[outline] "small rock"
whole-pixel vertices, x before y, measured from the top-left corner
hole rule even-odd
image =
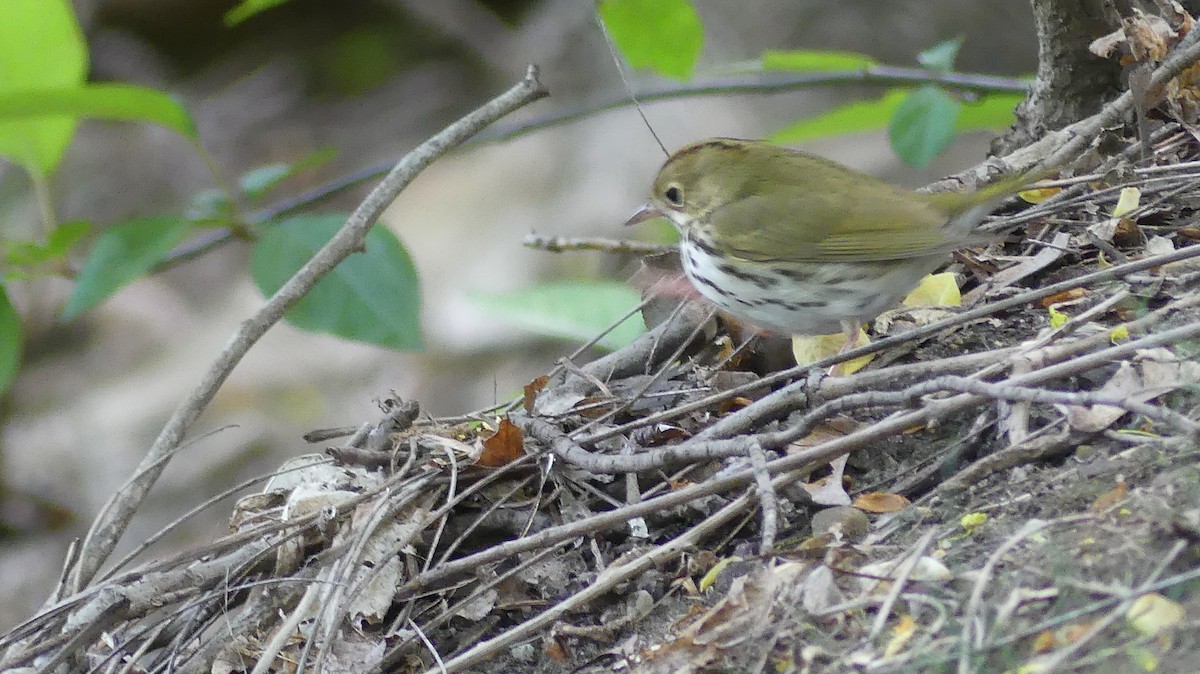
[[[866,536],[870,528],[869,518],[860,510],[847,506],[836,506],[821,510],[813,515],[812,522],[812,530],[813,536],[819,536],[827,532],[832,533],[839,531],[843,540],[853,543],[863,540]]]

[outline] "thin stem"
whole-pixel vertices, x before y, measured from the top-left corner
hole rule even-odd
[[[344,259],[362,247],[367,234],[384,210],[409,183],[430,164],[499,118],[548,94],[537,78],[537,69],[531,66],[524,79],[509,90],[448,127],[407,154],[363,201],[333,237],[252,316],[245,320],[211,364],[203,377],[171,416],[128,483],[113,495],[98,514],[82,545],[78,564],[71,574],[70,589],[76,593],[94,578],[101,564],[108,559],[139,506],[164,469],[172,452],[179,446],[187,430],[207,406],[228,376],[253,345],[297,302]]]

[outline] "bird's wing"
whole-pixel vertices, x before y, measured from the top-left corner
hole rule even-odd
[[[716,245],[739,257],[759,261],[833,262],[880,261],[917,257],[956,250],[972,242],[945,228],[949,216],[936,205],[905,194],[897,200],[888,189],[880,191],[873,186],[853,200],[799,187],[782,186],[770,195],[749,195],[717,209],[707,218],[714,231]]]

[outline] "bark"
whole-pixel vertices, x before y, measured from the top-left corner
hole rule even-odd
[[[1016,110],[1017,121],[1009,132],[993,143],[993,152],[1002,156],[1041,137],[1048,131],[1060,129],[1093,114],[1109,99],[1116,97],[1120,91],[1120,68],[1114,61],[1099,58],[1087,50],[1091,41],[1114,30],[1117,25],[1114,14],[1106,14],[1103,0],[1031,0],[1039,46],[1039,64],[1036,79],[1029,96]]]

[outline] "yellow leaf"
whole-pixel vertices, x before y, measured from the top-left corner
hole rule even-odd
[[[1109,335],[1110,342],[1114,344],[1129,338],[1129,330],[1127,326],[1121,325],[1110,330]]]
[[[816,336],[802,335],[792,336],[792,349],[797,365],[807,365],[828,357],[833,356],[840,352],[845,344],[845,336],[841,334]],[[838,365],[838,374],[845,375],[851,374],[863,368],[874,358],[874,354],[870,354]],[[861,327],[853,347],[865,346],[870,341],[865,331]]]
[[[728,565],[735,562],[742,561],[742,558],[734,556],[722,559],[713,566],[702,578],[699,584],[699,590],[702,592],[706,591],[714,585],[720,574]]]
[[[893,635],[886,647],[884,657],[887,658],[893,657],[903,651],[913,636],[916,632],[917,623],[911,615],[904,614],[892,629]]]
[[[903,301],[903,306],[912,307],[933,306],[938,307],[961,306],[961,296],[955,275],[949,272],[927,275],[916,288]]]
[[[960,520],[960,524],[969,534],[977,528],[987,521],[988,516],[984,513],[977,512],[964,515]]]
[[[1033,652],[1039,654],[1048,652],[1054,649],[1058,644],[1058,640],[1054,633],[1048,630],[1044,630],[1036,636],[1031,647]]]
[[[1069,319],[1068,315],[1059,311],[1054,307],[1049,307],[1048,310],[1050,319],[1049,320],[1050,326],[1053,328],[1058,328],[1066,324]]]
[[[1185,617],[1185,611],[1181,605],[1157,593],[1150,593],[1138,597],[1130,607],[1126,614],[1126,618],[1134,629],[1147,636],[1155,636],[1167,630],[1175,628]]]
[[[1030,204],[1038,204],[1056,194],[1062,191],[1062,187],[1047,187],[1043,188],[1033,188],[1020,191],[1017,193],[1020,198]]]
[[[1138,208],[1140,200],[1140,190],[1135,187],[1126,187],[1121,190],[1119,196],[1118,201],[1112,212],[1112,217],[1121,217]]]
[[[1150,672],[1158,671],[1159,664],[1157,657],[1154,653],[1144,648],[1138,647],[1131,647],[1128,651],[1129,656],[1143,671]]]

